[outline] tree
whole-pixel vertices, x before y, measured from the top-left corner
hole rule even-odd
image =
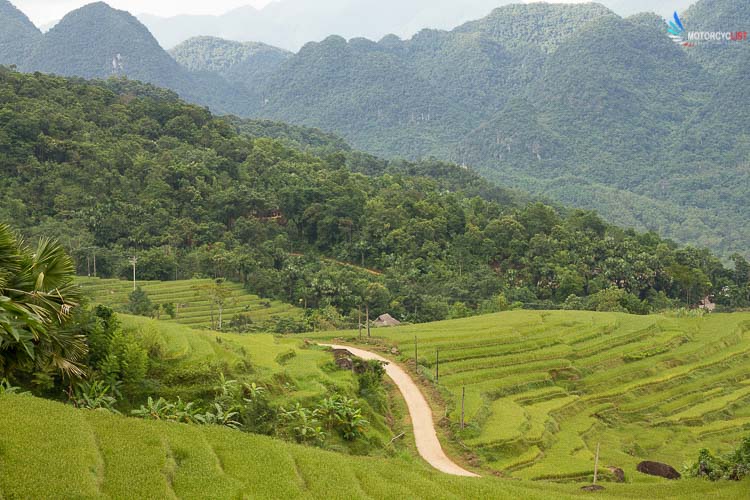
[[[54,370],[66,377],[75,378],[84,376],[84,361],[87,354],[87,348],[85,340],[70,323],[73,311],[79,306],[80,290],[73,282],[74,272],[73,262],[56,241],[42,238],[34,251],[14,236],[7,225],[0,224],[0,371],[9,379],[18,378],[24,374]]]
[[[134,291],[129,294],[129,300],[127,308],[130,313],[135,315],[142,316],[151,317],[154,311],[154,306],[147,294],[141,287],[137,287]]]
[[[233,294],[232,289],[227,286],[225,279],[220,278],[205,284],[195,286],[196,294],[204,297],[211,303],[211,318],[212,328],[216,328],[217,330],[221,331],[223,327],[223,312],[224,308],[230,300]],[[214,307],[218,307],[218,321],[214,324]]]
[[[387,288],[383,285],[379,283],[370,283],[366,288],[364,292],[364,299],[366,310],[367,333],[369,338],[371,336],[370,327],[370,307],[382,308],[385,307],[390,298],[390,294]]]

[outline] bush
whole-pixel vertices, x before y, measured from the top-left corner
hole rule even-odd
[[[137,287],[129,296],[129,302],[127,308],[128,312],[134,315],[150,317],[154,314],[154,306],[146,292],[141,289],[141,287]]]
[[[700,450],[697,462],[685,468],[686,475],[693,477],[702,477],[707,478],[712,481],[722,480],[720,479],[737,481],[741,480],[745,477],[750,475],[750,436],[747,436],[736,450],[724,456],[715,456],[709,450],[705,449]]]

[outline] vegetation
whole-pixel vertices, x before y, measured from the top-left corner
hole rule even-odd
[[[750,237],[743,222],[749,217],[737,186],[747,185],[747,128],[733,123],[746,123],[748,95],[742,80],[748,60],[747,44],[705,44],[690,52],[676,46],[667,38],[665,23],[653,14],[622,19],[598,4],[579,5],[510,5],[449,32],[426,30],[405,41],[389,36],[378,42],[331,37],[319,43],[307,45],[260,86],[253,115],[321,128],[341,134],[356,147],[386,157],[421,158],[431,156],[477,167],[486,177],[578,207],[597,210],[607,221],[641,230],[654,230],[679,241],[712,248],[725,256],[746,251]],[[747,10],[741,0],[701,1],[684,14],[689,30],[750,23]]]
[[[69,379],[80,378],[84,373],[82,362],[88,352],[84,337],[73,320],[73,310],[78,304],[80,293],[73,283],[73,264],[60,245],[47,239],[42,239],[33,250],[15,236],[6,225],[0,225],[0,353],[0,375],[13,381],[22,380],[27,382],[33,379],[41,385],[61,375]]]
[[[136,496],[140,498],[174,496],[181,498],[198,498],[210,490],[212,498],[236,498],[240,496],[271,498],[330,498],[337,495],[349,498],[549,498],[578,498],[581,485],[572,485],[510,481],[494,478],[458,478],[439,473],[406,457],[383,459],[350,457],[313,448],[284,443],[264,436],[244,434],[214,426],[194,426],[141,420],[96,412],[80,411],[61,404],[31,397],[0,395],[0,462],[5,473],[0,476],[0,489],[5,497],[58,496],[85,498],[107,496],[115,498]],[[742,498],[748,484],[729,482],[720,486],[697,478],[673,482],[633,484],[610,484],[602,494],[614,498],[683,498],[700,494],[720,499]],[[45,469],[45,474],[27,474],[36,469]],[[29,414],[38,416],[30,421]]]
[[[636,465],[645,459],[666,462],[678,468],[692,461],[700,448],[730,451],[750,427],[750,381],[746,368],[750,352],[750,315],[742,313],[703,315],[664,315],[638,316],[610,313],[515,311],[459,320],[373,331],[375,341],[398,347],[401,360],[413,367],[415,336],[418,342],[419,373],[427,384],[436,384],[444,396],[453,433],[487,468],[511,477],[534,480],[590,481],[597,444],[601,443],[600,465],[621,467],[629,482],[647,481],[648,477],[636,472]],[[465,430],[460,430],[461,398],[465,387]],[[358,332],[340,333],[336,334],[356,342]],[[720,475],[732,468],[703,467]],[[724,463],[702,453],[701,460]],[[608,478],[608,470],[600,470],[601,478]],[[439,381],[435,378],[439,356]],[[332,334],[322,333],[319,338],[330,338]]]
[[[140,305],[141,312],[134,312],[132,298],[132,282],[115,279],[87,278],[78,278],[77,282],[92,301],[108,306],[119,311],[163,320],[198,328],[203,328],[242,333],[253,332],[265,332],[279,330],[279,333],[289,333],[285,328],[302,324],[303,314],[302,309],[274,300],[267,300],[248,293],[240,283],[222,282],[222,293],[218,296],[210,292],[218,287],[214,280],[202,279],[171,281],[138,281],[138,287],[151,305],[145,304]],[[222,325],[219,329],[217,299],[224,302],[222,313]]]
[[[737,449],[727,455],[720,457],[715,456],[705,448],[700,451],[698,461],[687,469],[689,475],[697,477],[705,477],[713,481],[721,479],[740,481],[746,476],[750,475],[750,437],[746,437]]]
[[[287,121],[340,133],[356,147],[385,157],[436,158],[477,166],[488,178],[581,208],[597,210],[607,221],[641,231],[655,231],[681,242],[711,248],[725,258],[737,251],[748,257],[747,206],[739,187],[747,184],[748,95],[743,72],[750,60],[746,44],[705,44],[688,52],[668,40],[665,23],[654,15],[644,14],[623,19],[601,5],[507,5],[451,31],[423,30],[408,41],[390,35],[375,43],[359,37],[348,42],[339,36],[306,45],[295,55],[260,44],[244,44],[205,37],[191,40],[172,51],[182,66],[161,48],[145,27],[130,15],[98,3],[75,11],[44,36],[5,0],[0,19],[12,26],[8,43],[33,48],[31,56],[12,48],[0,62],[17,64],[20,69],[99,78],[120,74],[173,89],[186,99],[208,105],[217,112]],[[692,29],[750,23],[743,0],[701,1],[683,14]]]
[[[0,155],[1,219],[17,221],[18,229],[31,236],[50,235],[60,238],[75,259],[78,273],[89,274],[93,266],[98,276],[132,278],[131,256],[137,255],[137,276],[143,280],[168,280],[201,276],[240,282],[255,294],[306,307],[313,329],[356,326],[361,309],[370,309],[371,317],[387,312],[405,321],[422,322],[495,310],[501,302],[539,308],[579,307],[642,313],[683,304],[692,306],[708,294],[725,307],[741,307],[733,292],[746,295],[747,284],[706,251],[675,246],[651,233],[641,234],[607,225],[593,213],[558,209],[536,202],[530,203],[510,191],[493,187],[472,173],[455,166],[432,161],[418,163],[386,162],[364,155],[337,152],[320,156],[292,149],[274,140],[240,136],[231,125],[160,90],[130,82],[89,83],[41,75],[25,75],[5,70],[0,75],[6,106],[0,138],[7,146]],[[293,324],[281,331],[300,331]]]
[[[178,45],[169,51],[170,55],[184,67],[192,71],[201,71],[214,72],[220,75],[228,81],[250,92],[271,74],[287,59],[292,55],[288,52],[262,43],[250,42],[241,43],[208,36],[199,36],[188,40]]]

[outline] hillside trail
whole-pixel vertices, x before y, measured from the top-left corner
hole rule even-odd
[[[386,374],[393,380],[406,401],[410,415],[418,451],[421,457],[433,467],[444,473],[458,476],[475,477],[479,476],[460,467],[447,457],[443,450],[437,437],[431,410],[425,398],[415,383],[407,373],[397,365],[378,355],[368,351],[348,346],[321,344],[322,346],[337,349],[347,350],[353,355],[365,360],[376,360],[387,363],[385,367]]]

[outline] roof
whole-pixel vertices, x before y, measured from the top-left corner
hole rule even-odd
[[[386,313],[378,317],[374,324],[377,326],[397,326],[401,324],[401,322],[391,316],[391,315]]]

